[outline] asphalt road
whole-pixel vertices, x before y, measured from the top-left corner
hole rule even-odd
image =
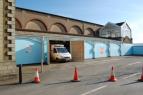
[[[40,74],[41,83],[39,84],[35,84],[27,81],[22,84],[17,84],[0,86],[0,95],[142,95],[143,91],[143,82],[140,82],[136,81],[140,78],[142,71],[143,61],[143,57],[135,57],[127,56],[125,57],[120,57],[106,58],[90,60],[86,60],[83,62],[71,62],[62,64],[58,64],[56,67],[51,69],[44,73]],[[73,76],[75,65],[78,69],[79,77],[80,78],[80,82],[71,82],[72,78],[73,80]],[[109,82],[108,79],[110,75],[112,66],[114,66],[114,70],[117,81],[115,82]]]

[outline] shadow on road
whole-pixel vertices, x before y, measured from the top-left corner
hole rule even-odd
[[[0,84],[0,86],[12,86],[17,85],[30,84],[34,84],[34,82],[32,81],[27,82],[19,83],[20,82],[10,83]]]
[[[99,84],[101,83],[110,82],[107,80],[103,80],[105,81],[100,81],[92,83],[87,83],[87,85]]]
[[[67,83],[74,83],[71,81],[66,81],[62,82],[58,82],[54,83],[45,84],[45,86],[50,85],[60,84]]]
[[[141,82],[137,81],[139,80],[132,82],[120,85],[121,86],[125,86],[134,84],[139,83]]]

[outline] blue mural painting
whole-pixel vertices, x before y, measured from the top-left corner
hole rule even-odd
[[[41,45],[41,39],[39,38],[34,37],[30,38],[26,37],[22,37],[20,38],[21,37],[16,37],[16,64],[27,64],[40,63],[41,61],[42,52],[41,49],[42,48]]]

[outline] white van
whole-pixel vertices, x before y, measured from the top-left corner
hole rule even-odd
[[[62,62],[65,61],[63,62],[71,61],[72,57],[71,59],[71,55],[66,48],[67,47],[63,47],[65,46],[61,44],[51,44],[50,51],[50,56],[52,61]]]

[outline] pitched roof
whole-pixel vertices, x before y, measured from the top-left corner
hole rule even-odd
[[[121,23],[116,23],[116,25],[121,26],[126,22],[119,22]]]

